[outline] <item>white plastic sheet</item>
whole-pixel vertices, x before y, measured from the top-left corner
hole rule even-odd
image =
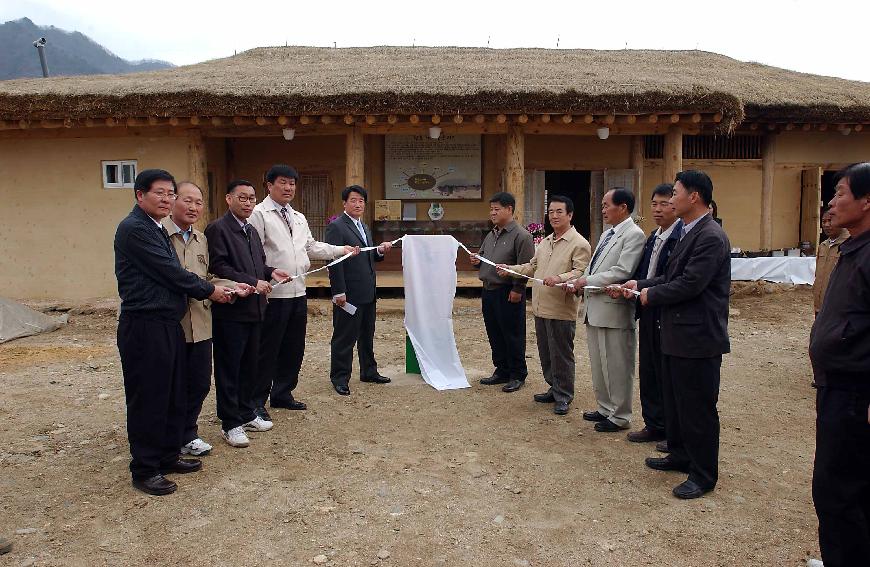
[[[29,308],[24,305],[8,299],[0,298],[0,343],[23,337],[52,331],[66,324],[68,316],[65,314],[57,318],[49,316]]]
[[[812,285],[814,281],[816,261],[814,257],[785,257],[731,258],[731,279],[754,281],[761,280],[779,283],[804,284]]]
[[[458,242],[454,237],[447,235],[405,236],[402,245],[402,257],[405,291],[405,326],[415,351],[424,380],[437,390],[457,389],[470,387],[456,347],[452,317],[453,304],[457,279],[456,262]]]

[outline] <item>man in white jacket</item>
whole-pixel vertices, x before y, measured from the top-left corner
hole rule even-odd
[[[270,294],[263,324],[260,348],[258,382],[253,392],[257,415],[269,421],[264,402],[269,398],[271,407],[298,410],[306,409],[305,404],[294,398],[293,391],[296,387],[304,354],[307,318],[306,282],[304,278],[295,278],[289,282],[275,286]],[[266,174],[268,196],[256,206],[249,220],[259,234],[265,250],[267,265],[279,265],[291,274],[298,275],[310,270],[310,259],[331,260],[359,249],[349,246],[336,246],[314,240],[304,215],[290,207],[289,203],[295,197],[299,175],[295,169],[286,165],[273,165]]]

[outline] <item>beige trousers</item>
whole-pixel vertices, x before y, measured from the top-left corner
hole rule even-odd
[[[635,369],[636,329],[616,329],[591,326],[587,324],[587,338],[593,385],[598,405],[598,411],[619,427],[626,428],[630,425],[632,410],[632,392]]]

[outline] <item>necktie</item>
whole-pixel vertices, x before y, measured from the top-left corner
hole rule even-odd
[[[251,226],[249,223],[245,223],[242,227],[246,240],[250,243],[250,230]]]
[[[612,228],[607,232],[606,236],[597,249],[594,255],[590,264],[590,274],[595,265],[596,261],[603,250],[604,250],[612,236],[615,234],[615,230]]]
[[[286,207],[281,207],[280,212],[285,224],[290,232],[292,237],[292,227],[289,220],[288,213]]]
[[[363,242],[366,246],[368,245],[366,236],[365,231],[362,225],[361,221],[355,219],[354,221],[361,236]]]

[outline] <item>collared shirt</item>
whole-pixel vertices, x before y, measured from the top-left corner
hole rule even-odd
[[[235,287],[235,282],[219,279],[208,273],[209,258],[207,240],[204,234],[191,226],[187,231],[182,231],[169,216],[162,221],[162,227],[166,228],[170,236],[170,240],[175,250],[182,267],[213,284],[231,287]],[[187,310],[181,321],[181,325],[184,332],[186,342],[191,343],[203,341],[212,338],[212,320],[209,300],[201,301],[188,297]],[[185,233],[190,235],[186,242],[184,238]]]
[[[362,239],[366,246],[370,245],[366,236],[365,231],[360,220],[352,216],[345,211],[344,213],[354,224],[358,233],[359,233]]]
[[[485,237],[478,252],[479,255],[497,264],[513,265],[518,264],[524,264],[530,261],[535,251],[534,239],[529,232],[514,221],[512,221],[500,230],[496,225]],[[485,289],[493,290],[506,285],[511,285],[514,291],[523,292],[527,285],[527,280],[512,278],[503,278],[498,275],[495,268],[488,264],[481,262],[479,266],[479,278],[482,282]]]
[[[304,215],[286,204],[288,215],[292,227],[292,231],[284,221],[280,211],[282,206],[273,200],[269,195],[257,205],[248,221],[258,232],[266,254],[266,265],[285,270],[292,275],[304,273],[310,268],[310,258],[321,260],[332,260],[344,254],[344,247],[327,244],[314,239]],[[269,296],[271,300],[305,296],[306,288],[304,278],[296,278],[292,281],[276,287]]]
[[[710,214],[706,213],[693,221],[687,224],[683,224],[682,233],[680,239],[681,240],[689,233],[694,226],[698,224],[701,219]]]
[[[680,222],[679,219],[663,231],[661,227],[659,227],[656,233],[656,239],[653,245],[648,271],[647,278],[650,279],[656,276],[656,270],[661,251],[665,243],[671,235],[676,227]]]
[[[838,261],[840,254],[840,246],[849,238],[849,234],[847,230],[843,229],[838,237],[832,239],[828,239],[818,245],[816,257],[815,280],[814,278],[813,289],[814,309],[817,314],[820,311],[829,282],[832,273]]]

